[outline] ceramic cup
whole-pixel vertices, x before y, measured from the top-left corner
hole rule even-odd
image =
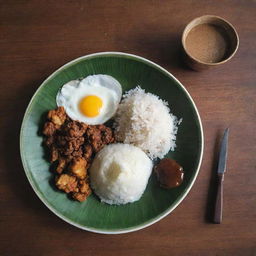
[[[198,71],[206,69],[220,65],[229,61],[233,57],[237,50],[239,45],[239,38],[237,33],[235,29],[229,22],[222,18],[217,16],[209,15],[206,15],[196,18],[189,23],[185,28],[182,35],[182,42],[183,54],[184,60],[187,65],[194,70]]]

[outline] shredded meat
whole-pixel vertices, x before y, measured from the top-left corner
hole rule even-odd
[[[81,181],[80,181],[78,185],[79,191],[80,192],[74,192],[72,195],[73,198],[81,202],[85,200],[86,200],[86,199],[91,193],[91,191],[88,181],[83,181],[85,180]]]
[[[84,146],[84,153],[83,157],[88,161],[89,161],[93,153],[93,150],[91,145],[87,144]]]
[[[93,151],[97,153],[99,151],[105,146],[103,145],[109,144],[114,142],[114,138],[113,133],[111,129],[103,125],[97,125],[95,126],[89,126],[86,132],[86,135],[89,142],[93,149]]]
[[[83,156],[83,152],[81,146],[79,149],[72,152],[72,157],[74,158],[78,157],[82,157]]]
[[[54,161],[58,160],[59,154],[58,149],[53,145],[51,145],[50,152],[50,162],[56,162]]]
[[[46,136],[50,136],[54,135],[54,134],[56,131],[58,127],[53,123],[51,122],[46,122],[43,129],[43,134]]]
[[[44,140],[45,145],[50,148],[51,146],[54,142],[54,136],[48,136],[50,137],[45,137]]]
[[[57,163],[55,168],[56,178],[56,186],[61,190],[67,193],[72,193],[73,198],[81,202],[85,200],[92,193],[89,184],[88,169],[95,154],[99,151],[106,145],[114,142],[114,136],[112,130],[104,125],[87,125],[87,124],[72,120],[67,116],[63,107],[58,107],[57,109],[48,111],[47,120],[43,126],[44,144],[49,148],[50,156],[50,161]]]
[[[58,163],[58,167],[57,165],[56,172],[59,174],[61,174],[63,171],[66,165],[66,161],[65,158],[59,158]]]
[[[86,131],[86,130],[88,126],[87,124],[78,122],[79,121],[70,121],[64,128],[64,130],[67,136],[72,137],[79,137],[83,136]]]
[[[109,144],[114,142],[114,138],[113,133],[111,129],[107,127],[106,126],[104,130],[102,130],[101,134],[102,136],[102,140],[105,142],[103,143]]]

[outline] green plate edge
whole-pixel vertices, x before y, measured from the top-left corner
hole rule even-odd
[[[20,150],[21,158],[25,173],[34,191],[41,201],[56,215],[63,220],[67,222],[72,225],[84,230],[96,233],[107,234],[119,234],[131,232],[139,230],[147,227],[159,221],[173,211],[182,201],[186,196],[192,187],[196,179],[200,169],[202,161],[203,156],[204,144],[204,136],[202,124],[200,116],[197,108],[192,98],[189,93],[179,80],[166,70],[159,65],[145,58],[132,54],[121,52],[99,52],[79,57],[65,64],[58,69],[49,76],[38,88],[31,99],[25,112],[22,123],[21,127],[20,136]],[[200,152],[200,156],[197,164],[197,168],[193,178],[189,185],[171,206],[154,218],[148,221],[136,226],[128,228],[108,230],[92,228],[84,226],[70,220],[58,212],[45,201],[43,195],[38,191],[29,174],[24,155],[23,154],[22,140],[25,120],[29,112],[30,108],[37,93],[40,89],[46,83],[57,73],[63,69],[68,66],[76,63],[82,60],[88,59],[101,56],[107,56],[111,57],[115,56],[124,57],[139,61],[151,66],[157,69],[161,72],[168,76],[176,82],[184,92],[187,96],[193,106],[197,116],[199,124],[201,145]]]

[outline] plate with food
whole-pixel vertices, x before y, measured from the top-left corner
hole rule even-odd
[[[174,210],[183,200],[193,185],[200,168],[203,152],[203,132],[199,113],[193,100],[183,85],[169,72],[151,61],[135,55],[116,52],[102,52],[81,57],[64,65],[47,78],[34,94],[25,112],[20,135],[20,149],[22,161],[26,175],[34,191],[45,205],[60,218],[75,226],[88,231],[109,234],[126,233],[144,228],[160,220]]]

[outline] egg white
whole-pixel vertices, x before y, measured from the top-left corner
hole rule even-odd
[[[109,120],[115,113],[118,107],[122,94],[122,88],[120,84],[117,80],[112,77],[108,75],[103,75],[93,75],[89,76],[82,80],[74,80],[70,81],[62,86],[56,97],[57,106],[63,106],[67,114],[71,119],[90,124],[94,125],[98,124],[102,124]],[[95,117],[87,117],[80,112],[79,107],[80,100],[89,95],[93,95],[97,96],[101,99],[103,104],[101,109],[99,115]]]

